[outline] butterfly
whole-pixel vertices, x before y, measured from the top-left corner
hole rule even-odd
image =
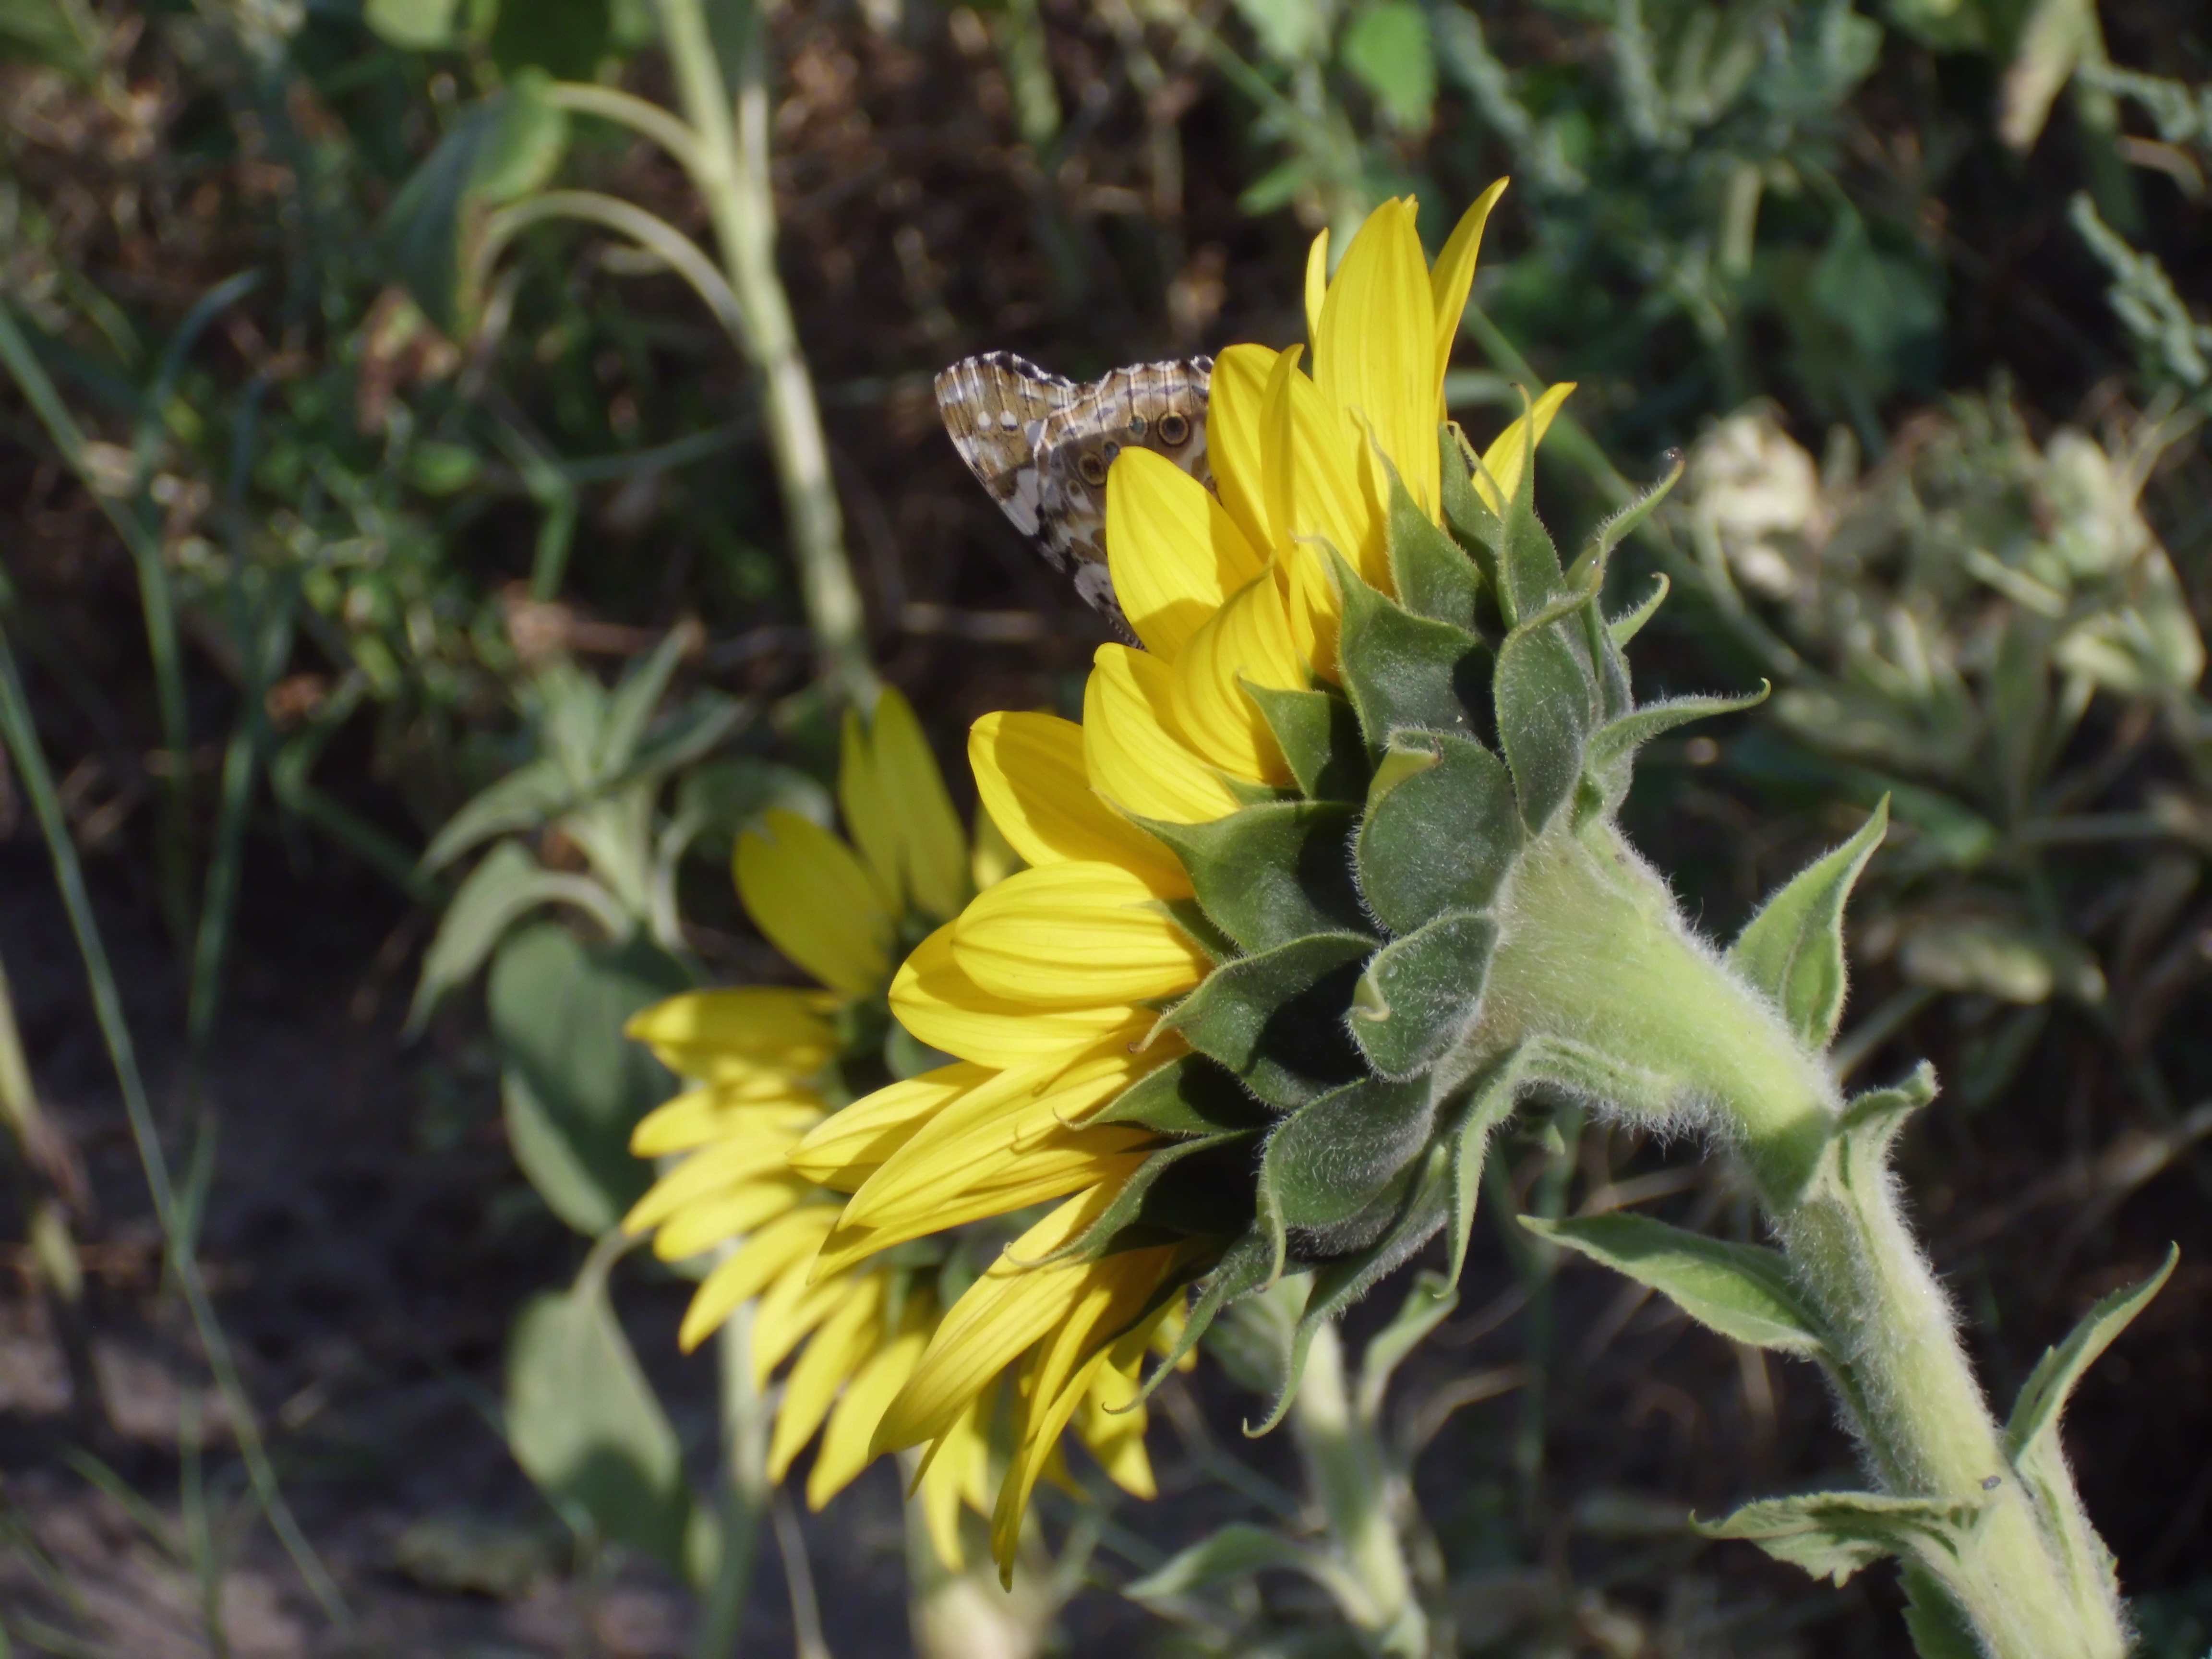
[[[1153,449],[1210,488],[1205,418],[1213,360],[1202,356],[1122,367],[1087,385],[1050,374],[1011,352],[990,352],[963,360],[943,371],[934,381],[938,405],[948,432],[967,465],[1021,532],[1033,538],[1052,568],[1072,577],[1079,595],[1128,632],[1109,574],[1104,539],[1105,485],[1111,462],[1125,447]]]

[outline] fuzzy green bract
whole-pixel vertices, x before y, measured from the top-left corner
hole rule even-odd
[[[1674,480],[1608,525],[1567,568],[1532,510],[1530,456],[1503,513],[1485,506],[1471,450],[1449,426],[1442,430],[1447,529],[1430,520],[1394,477],[1388,549],[1397,598],[1371,588],[1334,550],[1325,550],[1342,600],[1339,684],[1249,692],[1282,748],[1297,786],[1209,824],[1146,824],[1179,856],[1196,895],[1185,923],[1218,959],[1206,980],[1162,1017],[1196,1052],[1132,1088],[1097,1120],[1149,1127],[1164,1142],[1108,1218],[1068,1249],[1094,1249],[1151,1232],[1231,1234],[1196,1289],[1186,1348],[1223,1307],[1293,1271],[1316,1274],[1270,1425],[1288,1403],[1312,1330],[1447,1228],[1453,1276],[1464,1259],[1486,1142],[1528,1086],[1627,1075],[1557,1036],[1485,1018],[1492,962],[1511,915],[1515,872],[1531,848],[1578,836],[1618,809],[1638,745],[1681,720],[1739,705],[1719,698],[1636,707],[1618,629],[1601,614],[1598,599],[1610,550]]]

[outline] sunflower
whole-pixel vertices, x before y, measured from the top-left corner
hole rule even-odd
[[[1194,840],[1296,787],[1300,766],[1278,735],[1305,698],[1333,699],[1347,580],[1392,594],[1392,514],[1409,509],[1439,526],[1446,495],[1438,440],[1444,366],[1469,289],[1484,223],[1502,184],[1468,210],[1431,270],[1419,243],[1411,201],[1388,201],[1370,216],[1328,280],[1326,235],[1314,243],[1306,293],[1313,372],[1298,349],[1233,345],[1216,359],[1207,419],[1213,490],[1151,452],[1131,447],[1115,460],[1107,485],[1107,545],[1115,592],[1141,646],[1099,648],[1078,723],[1037,713],[994,713],[973,727],[969,753],[984,807],[1025,865],[918,944],[891,983],[890,1008],[915,1039],[954,1060],[858,1103],[799,1140],[791,1168],[850,1194],[816,1258],[824,1282],[948,1224],[1051,1205],[948,1309],[876,1426],[877,1451],[924,1446],[926,1461],[956,1453],[994,1389],[1007,1393],[1014,1447],[993,1510],[993,1547],[1006,1577],[1025,1506],[1066,1425],[1130,1419],[1147,1347],[1184,1357],[1203,1318],[1185,1323],[1186,1287],[1225,1285],[1223,1262],[1254,1231],[1253,1163],[1272,1121],[1266,1099],[1207,1059],[1163,1012],[1188,1007],[1239,951],[1190,876]],[[1493,513],[1516,495],[1524,454],[1570,388],[1549,392],[1473,466],[1474,487]],[[1288,889],[1253,901],[1297,908]]]
[[[755,1303],[748,1359],[759,1388],[790,1361],[769,1443],[768,1474],[779,1482],[819,1431],[805,1497],[818,1510],[872,1461],[876,1429],[943,1319],[939,1277],[960,1255],[960,1240],[815,1272],[817,1251],[836,1229],[843,1193],[894,1122],[926,1115],[948,1097],[941,1081],[891,1081],[935,1059],[890,1020],[884,999],[898,955],[1003,872],[1003,843],[983,821],[972,851],[913,710],[896,691],[883,692],[870,725],[849,715],[843,732],[837,800],[849,842],[798,813],[773,810],[738,839],[734,864],[738,896],[755,926],[819,988],[748,987],[689,992],[641,1012],[627,1029],[690,1085],[639,1123],[631,1145],[637,1156],[668,1160],[659,1178],[623,1221],[630,1234],[653,1233],[654,1254],[669,1261],[719,1255],[696,1288],[679,1330],[679,1346],[691,1352],[748,1302]],[[978,1410],[947,1427],[918,1493],[934,1546],[949,1568],[960,1566],[959,1506],[987,1509],[990,1418]],[[1111,1475],[1149,1493],[1140,1419],[1097,1410],[1076,1425]],[[816,1177],[819,1156],[794,1164],[793,1155],[808,1136],[840,1154],[829,1184]],[[838,1107],[873,1089],[870,1112],[858,1116]]]

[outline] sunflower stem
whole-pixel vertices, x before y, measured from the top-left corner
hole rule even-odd
[[[1373,1423],[1354,1407],[1346,1377],[1340,1340],[1334,1323],[1327,1322],[1316,1328],[1289,1420],[1310,1493],[1321,1505],[1334,1549],[1364,1594],[1366,1607],[1346,1610],[1382,1653],[1418,1659],[1430,1651],[1428,1626],[1391,1510],[1396,1476]]]
[[[761,376],[763,410],[806,609],[825,674],[840,696],[867,707],[878,684],[866,648],[864,610],[845,548],[841,513],[816,394],[775,259],[776,222],[769,155],[771,106],[763,7],[749,0],[726,3],[732,88],[702,0],[656,0],[678,103],[696,142],[690,158],[691,175],[713,224],[723,267],[738,302],[739,343]]]
[[[1923,1615],[1915,1632],[1963,1620],[1989,1659],[2116,1659],[2126,1650],[2121,1612],[2102,1564],[2108,1559],[2066,1477],[2033,1479],[2017,1466],[1972,1371],[1949,1305],[1906,1223],[1880,1137],[1851,1128],[1825,1061],[1795,1035],[1773,1004],[1686,928],[1661,878],[1602,821],[1578,832],[1553,829],[1531,847],[1501,908],[1507,920],[1489,974],[1486,1032],[1571,1043],[1619,1071],[1610,1103],[1634,1121],[1679,1124],[1686,1115],[1742,1158],[1824,1346],[1823,1366],[1856,1433],[1869,1474],[1884,1496],[1930,1500],[1966,1518],[1908,1564],[1907,1578]]]
[[[769,1494],[765,1467],[770,1413],[751,1379],[750,1355],[752,1309],[741,1306],[717,1333],[715,1342],[720,1382],[721,1460],[716,1500],[719,1524],[717,1556],[691,1649],[693,1659],[728,1659],[737,1653],[757,1552],[758,1533]]]

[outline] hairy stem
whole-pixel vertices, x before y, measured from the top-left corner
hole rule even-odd
[[[844,545],[842,517],[814,387],[775,261],[775,216],[769,167],[770,101],[763,18],[758,4],[740,6],[740,37],[733,44],[734,100],[700,0],[657,0],[679,104],[696,140],[691,172],[714,227],[723,264],[744,316],[740,343],[762,376],[763,407],[804,598],[826,676],[840,696],[866,702],[877,683],[866,649],[864,612]]]

